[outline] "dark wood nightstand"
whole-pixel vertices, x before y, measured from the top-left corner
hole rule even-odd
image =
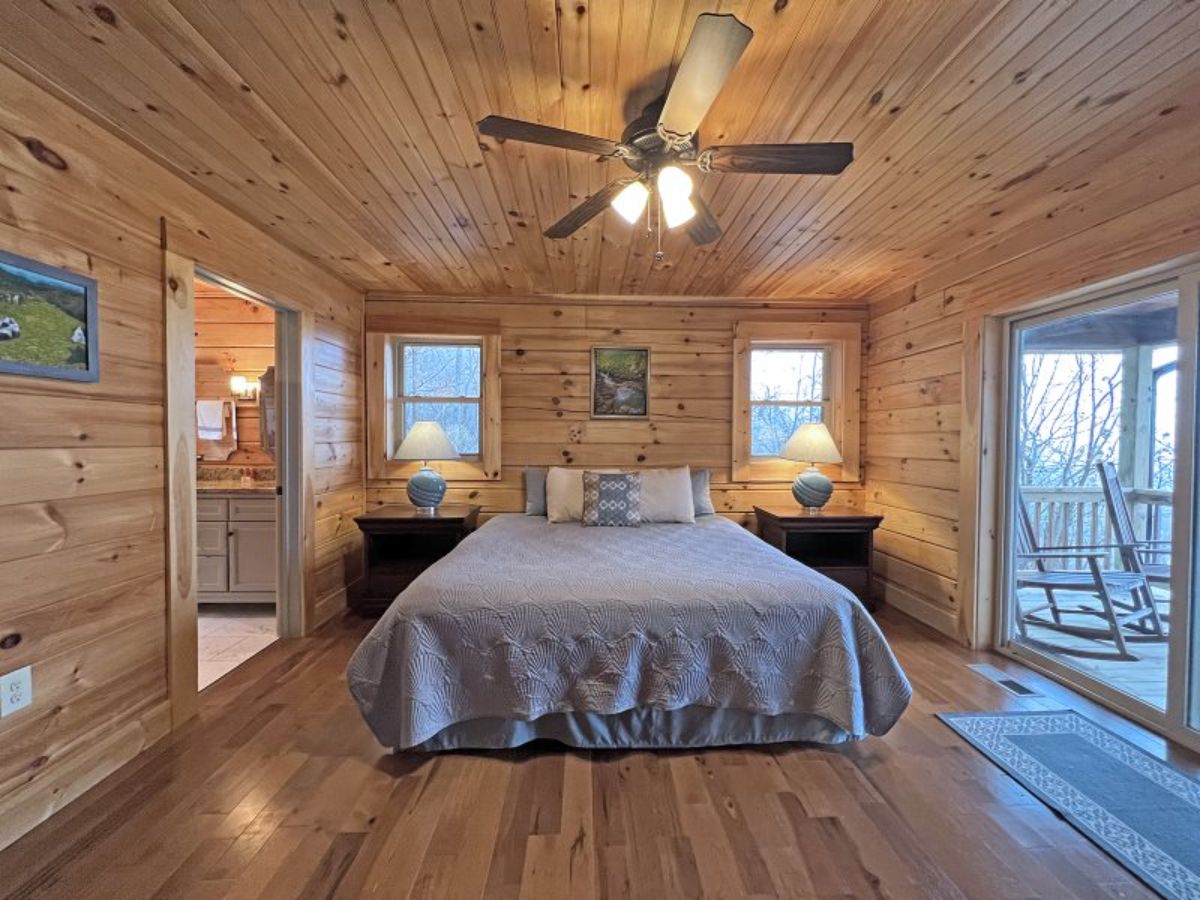
[[[423,571],[450,551],[475,528],[480,507],[460,504],[442,504],[434,514],[423,513],[410,506],[386,506],[354,518],[364,535],[366,551],[366,588],[361,597],[352,599],[347,603],[354,612],[375,616],[385,611],[399,593]]]
[[[882,516],[865,514],[854,510],[826,508],[814,513],[808,513],[798,507],[789,509],[766,509],[755,506],[760,537],[793,558],[849,588],[870,610],[876,606],[872,569],[873,532],[882,521]]]

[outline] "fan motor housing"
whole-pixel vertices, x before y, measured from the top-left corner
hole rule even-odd
[[[627,125],[621,136],[621,143],[637,150],[640,156],[624,157],[624,163],[638,173],[653,172],[664,166],[681,160],[695,158],[695,148],[700,144],[699,133],[693,134],[688,147],[681,150],[673,150],[658,132],[657,127],[665,99],[661,96],[645,107],[641,114]]]

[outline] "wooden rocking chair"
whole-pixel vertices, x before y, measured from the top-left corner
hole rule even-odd
[[[1058,653],[1094,658],[1114,659],[1113,653],[1062,646],[1028,637],[1027,625],[1035,625],[1079,637],[1112,641],[1118,659],[1137,660],[1127,647],[1131,641],[1166,640],[1152,603],[1147,607],[1144,597],[1148,589],[1147,577],[1137,572],[1103,570],[1100,564],[1114,547],[1081,545],[1071,546],[1039,546],[1034,527],[1023,498],[1017,495],[1017,561],[1032,564],[1032,569],[1019,569],[1015,575],[1016,590],[1031,588],[1043,591],[1047,602],[1029,609],[1021,608],[1018,598],[1017,626],[1022,638],[1038,643]],[[1089,595],[1085,602],[1072,601],[1066,606],[1057,595],[1057,590]],[[1086,568],[1054,568],[1047,564],[1057,561],[1060,566],[1067,561],[1086,561]],[[1103,625],[1087,625],[1069,621],[1067,617],[1099,618]],[[1129,606],[1119,605],[1113,600],[1124,595],[1130,598]],[[1133,622],[1135,631],[1125,630]]]
[[[1145,602],[1156,611],[1155,615],[1160,621],[1158,626],[1161,631],[1161,621],[1166,621],[1166,615],[1158,613],[1152,587],[1157,585],[1169,588],[1171,583],[1171,540],[1141,540],[1137,538],[1133,518],[1115,467],[1110,461],[1097,464],[1115,542],[1118,547],[1122,563],[1127,571],[1140,574],[1146,578]]]

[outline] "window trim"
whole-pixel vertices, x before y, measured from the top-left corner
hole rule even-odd
[[[794,348],[820,348],[828,351],[825,391],[828,416],[824,418],[843,457],[843,464],[821,467],[837,483],[860,483],[861,385],[861,351],[862,331],[860,323],[809,323],[754,321],[737,323],[734,330],[732,440],[732,477],[735,482],[791,481],[800,469],[799,463],[772,457],[754,457],[750,451],[750,413],[751,349],[765,347]]]
[[[398,376],[396,349],[401,343],[478,343],[481,347],[480,454],[432,464],[449,481],[495,481],[501,478],[501,387],[500,382],[501,340],[498,327],[481,333],[482,329],[467,334],[459,327],[445,332],[423,328],[418,332],[368,332],[366,336],[367,406],[367,478],[382,480],[396,479],[405,480],[421,467],[419,462],[390,459],[397,442]]]

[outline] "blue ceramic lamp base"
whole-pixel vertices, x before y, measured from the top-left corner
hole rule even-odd
[[[445,479],[438,473],[426,465],[410,477],[407,483],[407,496],[411,503],[417,508],[432,514],[443,500],[447,488]]]
[[[810,511],[816,511],[825,506],[831,497],[834,489],[833,482],[814,465],[797,475],[792,486],[793,496],[798,503]]]

